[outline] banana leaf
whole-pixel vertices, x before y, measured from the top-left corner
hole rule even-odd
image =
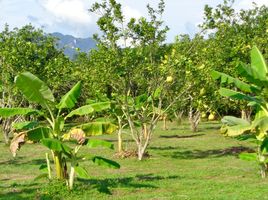
[[[59,109],[68,108],[70,109],[74,107],[77,102],[77,98],[79,97],[81,90],[81,83],[80,81],[74,86],[73,87],[73,88],[62,97],[60,102],[56,107]]]
[[[83,124],[80,126],[82,130],[86,133],[87,136],[99,135],[108,134],[112,134],[116,129],[117,131],[117,126],[111,123],[107,122],[92,122],[84,124]]]
[[[253,76],[257,79],[267,81],[267,75],[268,69],[264,58],[259,50],[255,45],[251,51],[251,66],[253,74]]]
[[[4,118],[12,117],[18,115],[25,115],[36,114],[43,115],[41,114],[43,113],[38,110],[30,108],[0,108],[0,116]]]
[[[34,75],[29,72],[25,72],[20,74],[15,78],[15,83],[16,85],[24,95],[28,101],[39,103],[42,105],[46,103],[46,101],[54,102],[55,100],[52,92],[44,82]]]
[[[88,105],[83,106],[76,109],[70,112],[65,118],[66,119],[71,117],[75,115],[81,116],[93,113],[93,112],[97,112],[107,109],[111,108],[110,107],[110,103],[108,102],[98,102],[100,103],[96,103]]]
[[[216,80],[219,79],[221,79],[221,84],[225,83],[229,84],[233,84],[242,91],[245,92],[250,93],[255,92],[259,92],[259,89],[256,87],[239,80],[240,79],[234,78],[224,73],[216,71],[213,70],[211,73],[212,78]]]
[[[261,100],[258,99],[254,97],[252,97],[248,95],[246,95],[242,93],[229,89],[225,88],[220,88],[219,91],[220,95],[227,97],[229,97],[233,99],[242,100],[253,102],[257,102],[255,103],[260,104],[262,103]]]

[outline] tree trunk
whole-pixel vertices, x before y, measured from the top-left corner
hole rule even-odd
[[[123,129],[119,128],[118,133],[118,151],[120,154],[123,150],[122,145],[122,130]]]
[[[12,121],[9,117],[9,119],[3,119],[2,122],[2,131],[4,138],[5,142],[4,140],[5,144],[9,144],[10,140],[10,136],[12,123]]]
[[[197,132],[197,128],[199,124],[201,118],[200,115],[200,111],[198,111],[198,110],[194,112],[191,107],[189,114],[189,119],[191,126],[192,133],[193,132]]]
[[[163,130],[168,130],[167,125],[167,116],[165,113],[163,116]]]
[[[5,144],[9,144],[12,131],[13,131],[12,128],[12,123],[14,123],[18,122],[23,121],[24,118],[20,116],[21,117],[13,117],[5,119],[2,119],[2,130],[1,130],[3,134],[5,142]]]
[[[56,175],[58,179],[64,179],[63,166],[62,160],[62,156],[61,153],[55,152],[54,153],[54,159],[56,171]]]
[[[144,138],[146,139],[148,137],[147,124],[145,123],[144,122],[142,130]]]
[[[154,125],[148,127],[147,124],[143,124],[142,132],[141,134],[143,137],[143,139],[139,138],[141,139],[137,142],[138,151],[137,153],[138,155],[138,160],[142,160],[143,158],[150,141]]]
[[[46,155],[46,159],[48,172],[48,177],[50,181],[52,177],[51,175],[51,171],[49,158],[48,153],[44,154]]]
[[[241,118],[250,122],[251,120],[251,114],[252,110],[250,110],[242,109],[241,112]]]
[[[174,111],[174,115],[176,118],[177,124],[180,125],[181,125],[182,121],[182,118],[184,111],[181,111],[177,113],[178,112]]]
[[[69,183],[69,189],[72,190],[73,189],[74,177],[75,172],[74,167],[75,166],[71,166],[70,172]]]
[[[142,144],[140,144],[142,143],[138,144],[138,153],[137,151],[138,155],[138,160],[140,160],[141,161],[143,157],[144,152],[143,151]]]
[[[120,117],[117,117],[118,121],[119,128],[118,131],[117,135],[118,137],[118,153],[121,153],[123,151],[122,142],[123,144],[122,135],[122,129],[123,129],[122,125],[122,121]]]

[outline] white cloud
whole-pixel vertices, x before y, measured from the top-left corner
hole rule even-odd
[[[125,20],[128,21],[132,18],[138,18],[142,17],[142,13],[139,11],[130,7],[131,6],[123,6],[122,9],[123,15],[125,16]]]
[[[84,24],[88,24],[93,22],[93,20],[88,11],[88,5],[85,4],[86,1],[80,0],[40,0],[39,2],[42,7],[56,18],[57,22],[66,22]]]
[[[258,6],[267,5],[268,7],[268,0],[239,0],[241,1],[237,1],[235,4],[237,8],[242,9],[240,8],[245,9],[252,8],[253,2],[255,2]]]

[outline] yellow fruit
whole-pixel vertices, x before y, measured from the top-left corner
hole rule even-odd
[[[203,64],[198,67],[200,69],[204,69],[205,67],[205,65]]]
[[[209,117],[208,115],[208,120],[212,120],[210,121],[215,120],[215,115],[212,113],[210,113]]]
[[[172,76],[168,76],[166,79],[167,80],[165,81],[169,83],[173,81],[173,77]]]
[[[168,63],[168,59],[167,61],[166,59],[162,61],[163,64],[167,64]]]
[[[176,49],[172,49],[172,51],[171,55],[174,56],[176,52]]]
[[[203,88],[200,90],[200,94],[201,96],[205,94],[205,88]]]
[[[206,113],[203,112],[201,116],[201,118],[206,118],[207,117]]]

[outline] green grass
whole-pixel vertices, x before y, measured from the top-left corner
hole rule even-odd
[[[164,199],[185,200],[190,199],[203,200],[215,199],[219,200],[268,199],[267,193],[268,183],[268,179],[261,179],[258,173],[259,169],[257,163],[239,160],[237,156],[239,152],[254,147],[254,145],[246,142],[240,142],[230,138],[226,138],[219,134],[219,130],[220,124],[204,122],[200,126],[200,131],[196,133],[191,133],[187,123],[180,126],[173,124],[169,124],[169,130],[165,131],[157,128],[149,149],[150,158],[146,159],[142,161],[138,161],[134,158],[120,159],[113,158],[121,164],[121,169],[117,170],[99,167],[87,162],[81,164],[87,168],[92,178],[89,180],[79,180],[75,182],[74,190],[70,192],[66,190],[64,183],[55,181],[49,182],[46,180],[34,180],[34,178],[40,174],[39,166],[45,163],[45,154],[48,150],[38,144],[25,144],[18,153],[17,157],[13,159],[7,146],[1,141],[0,146],[0,199],[117,199],[125,199],[129,200],[140,199],[150,199],[159,200]],[[84,153],[90,152],[110,158],[113,157],[114,151],[102,149],[84,149]],[[100,137],[112,141],[116,144],[116,135]],[[133,144],[128,136],[126,142],[128,149],[134,148]]]

